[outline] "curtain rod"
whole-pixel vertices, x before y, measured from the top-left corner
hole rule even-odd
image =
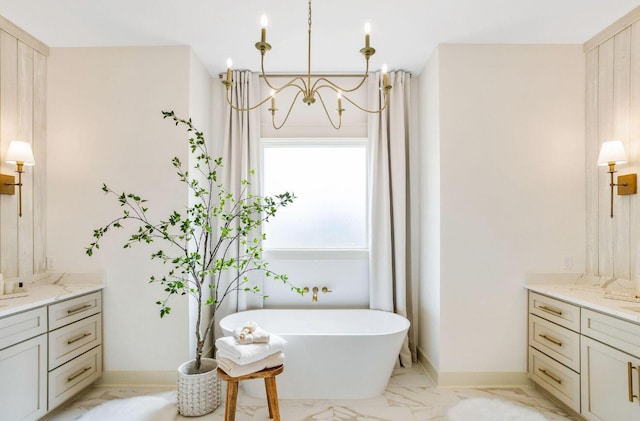
[[[311,78],[326,77],[346,77],[361,78],[363,74],[311,74]],[[275,74],[266,74],[267,77],[274,78],[285,78],[302,77],[306,77],[309,75],[301,73],[299,74],[294,73],[288,74],[283,74],[277,73]],[[226,77],[226,72],[224,73],[219,73],[219,79]],[[412,73],[408,72],[410,78],[412,77]],[[258,75],[261,78],[265,77],[261,74]]]

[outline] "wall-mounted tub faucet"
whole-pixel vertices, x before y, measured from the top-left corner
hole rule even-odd
[[[312,293],[312,301],[317,303],[318,299],[318,294],[320,290],[317,286],[315,286],[311,289]],[[329,293],[333,291],[328,288],[326,286],[322,288],[322,292],[325,293]],[[303,293],[307,293],[310,291],[309,287],[304,287],[303,289]]]

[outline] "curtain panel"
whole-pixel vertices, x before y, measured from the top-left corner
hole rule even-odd
[[[222,167],[219,172],[220,180],[226,192],[231,193],[235,198],[239,197],[245,187],[254,195],[259,195],[258,169],[260,158],[260,112],[236,111],[227,105],[224,110],[224,131],[222,153]],[[233,71],[233,78],[234,84],[230,89],[231,102],[235,106],[245,108],[253,106],[259,102],[259,93],[260,89],[258,75],[247,71]],[[228,314],[248,309],[262,307],[262,299],[259,295],[238,291],[229,299],[224,302],[216,315],[216,328],[218,331],[218,320]],[[263,275],[254,273],[250,277],[251,282],[263,290]],[[239,243],[231,256],[236,257],[242,255],[243,251]],[[249,186],[243,186],[241,181],[251,179]],[[227,284],[234,276],[230,274]],[[255,176],[249,173],[255,169]]]
[[[411,326],[400,353],[400,362],[403,367],[410,367],[416,361],[415,334],[412,304],[415,286],[412,276],[412,264],[417,264],[417,257],[413,260],[411,244],[411,231],[417,232],[418,225],[412,221],[410,195],[410,128],[409,124],[410,108],[410,74],[400,71],[388,73],[389,82],[392,86],[388,107],[381,113],[369,114],[368,125],[369,139],[371,143],[369,223],[369,248],[370,308],[397,313],[409,319]],[[379,109],[385,102],[380,87],[381,73],[371,74],[368,83],[369,109]]]

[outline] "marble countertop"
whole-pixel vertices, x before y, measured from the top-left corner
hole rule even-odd
[[[100,290],[104,288],[104,275],[100,273],[46,273],[26,277],[7,280],[7,282],[23,282],[26,288],[26,294],[4,295],[0,296],[0,317],[8,316],[13,314],[32,309],[92,292]]]
[[[584,282],[584,277],[580,277],[575,282],[561,283],[530,283],[525,286],[530,290],[574,304],[636,323],[640,323],[640,300],[631,301],[611,298],[617,295],[627,294],[630,300],[636,295],[636,284],[623,280],[599,282]]]

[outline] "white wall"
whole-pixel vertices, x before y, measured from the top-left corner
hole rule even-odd
[[[209,103],[206,98],[189,98],[200,89],[209,92],[202,79],[202,70],[193,69],[194,60],[188,47],[156,47],[152,48],[53,48],[49,59],[48,122],[48,254],[58,271],[106,271],[107,284],[104,293],[104,371],[173,370],[189,356],[187,300],[173,300],[171,315],[161,320],[155,301],[164,297],[161,286],[148,284],[149,275],[163,273],[162,264],[150,262],[149,254],[157,249],[143,246],[124,251],[121,246],[126,237],[124,232],[109,232],[100,250],[90,259],[83,250],[92,240],[92,231],[120,214],[121,210],[113,198],[105,196],[100,189],[104,181],[116,191],[135,192],[148,199],[151,216],[160,218],[187,204],[187,190],[178,181],[170,162],[175,155],[186,162],[187,153],[186,132],[161,117],[161,110],[175,110],[178,115],[188,117],[191,107]],[[190,86],[191,71],[199,75],[200,81]]]
[[[491,381],[481,373],[504,373],[510,379],[523,377],[526,370],[526,294],[523,287],[526,271],[583,271],[585,262],[584,61],[581,46],[444,45],[439,48],[437,59],[439,80],[437,93],[424,92],[422,100],[430,104],[436,94],[439,105],[439,130],[427,128],[428,153],[439,153],[439,163],[426,156],[427,164],[437,166],[427,169],[422,182],[434,191],[426,200],[437,200],[437,187],[430,176],[439,177],[440,304],[440,344],[424,344],[434,336],[427,329],[435,323],[427,315],[420,342],[439,375],[439,384],[481,381]],[[426,268],[428,276],[421,281],[424,288],[422,308],[430,312],[434,298],[424,296],[438,291],[437,270]],[[423,243],[436,244],[434,240],[428,226]],[[572,268],[563,267],[564,255],[572,259]],[[433,249],[427,258],[438,258]],[[428,69],[426,78],[432,77],[433,69]],[[434,136],[438,138],[438,145],[432,145]]]
[[[427,359],[431,365],[428,370],[435,377],[434,369],[440,366],[440,354],[439,350],[441,330],[440,323],[440,162],[440,124],[439,93],[439,53],[436,49],[420,77],[420,87],[419,94],[422,117],[419,124],[419,131],[423,134],[419,160],[424,164],[420,166],[420,197],[422,217],[420,223],[420,236],[422,245],[420,249],[420,279],[418,320],[419,324],[418,347],[421,360]]]

